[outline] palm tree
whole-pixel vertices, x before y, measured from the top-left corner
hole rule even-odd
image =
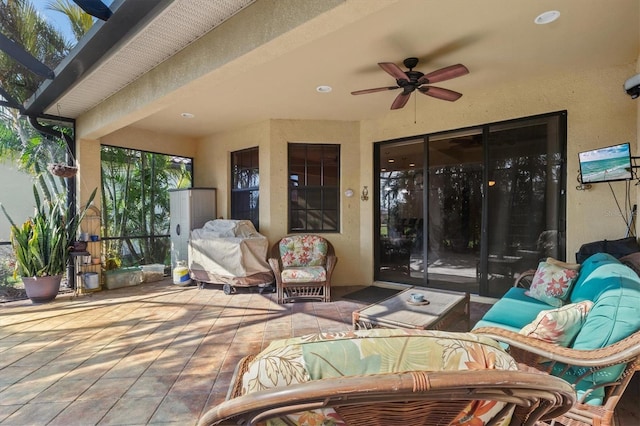
[[[20,45],[35,58],[48,67],[52,69],[68,54],[69,46],[55,28],[43,19],[29,0],[0,0],[0,31],[11,40]],[[26,118],[21,117],[18,109],[0,106],[0,119],[2,126],[11,132],[0,132],[0,158],[18,160],[23,169],[35,173],[34,164],[41,158],[49,158],[63,146],[61,141],[43,143],[43,138],[28,122]],[[42,82],[44,78],[34,73],[8,55],[0,52],[0,85],[10,98],[21,104],[27,100]],[[42,170],[46,159],[39,164]]]
[[[73,3],[67,0],[50,1],[48,8],[65,14],[69,19],[76,39],[68,41],[39,13],[30,0],[0,0],[0,32],[11,40],[19,45],[39,61],[50,69],[54,69],[67,55],[72,47],[92,26],[94,19]],[[21,170],[25,170],[39,179],[41,188],[46,181],[48,189],[54,193],[63,192],[64,181],[42,173],[48,163],[63,161],[68,153],[66,142],[63,138],[44,135],[34,129],[25,117],[21,117],[19,109],[0,105],[0,160],[16,162]],[[31,71],[8,55],[0,51],[0,86],[6,93],[8,100],[22,105],[33,93],[45,78]],[[74,130],[58,124],[50,127],[57,131],[69,134]]]
[[[77,41],[84,36],[94,24],[94,20],[92,16],[86,13],[78,6],[69,0],[51,0],[48,4],[48,9],[62,13],[69,19],[72,31]]]

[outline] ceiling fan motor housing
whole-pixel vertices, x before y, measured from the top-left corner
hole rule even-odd
[[[412,69],[416,67],[419,61],[418,58],[412,57],[408,58],[406,58],[403,62],[404,65],[411,70]]]

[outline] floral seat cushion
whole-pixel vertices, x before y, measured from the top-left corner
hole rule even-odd
[[[324,267],[320,266],[313,266],[309,267],[292,267],[284,269],[281,274],[282,282],[287,283],[298,283],[321,282],[326,281],[326,271]]]
[[[320,236],[314,235],[301,235],[285,237],[279,242],[279,247],[283,268],[296,267],[321,266],[325,265],[328,248],[326,240]]]
[[[324,333],[274,341],[262,352],[255,357],[242,378],[242,394],[326,378],[393,372],[486,369],[518,370],[517,364],[495,341],[478,335],[467,333],[449,333],[440,331],[397,329],[351,330],[340,333]],[[475,401],[459,414],[457,424],[465,425],[484,424],[503,408],[504,403],[493,401]],[[332,408],[288,415],[288,420],[296,425],[325,424],[342,424],[340,417]],[[511,413],[508,414],[497,425],[509,425]],[[284,424],[279,420],[273,420],[268,424],[275,425]]]

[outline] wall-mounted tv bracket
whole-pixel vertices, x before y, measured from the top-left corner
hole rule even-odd
[[[640,178],[637,177],[634,171],[634,169],[636,169],[640,168],[640,165],[636,165],[636,160],[640,160],[640,156],[631,156],[632,165],[631,168],[633,179],[634,177],[637,181],[635,185],[637,185],[636,186],[640,184]]]
[[[581,179],[581,174],[579,170],[577,174],[577,179],[578,185],[576,186],[576,190],[582,191],[591,189],[593,185],[589,184],[584,184]]]

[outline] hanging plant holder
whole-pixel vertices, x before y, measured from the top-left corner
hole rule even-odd
[[[74,177],[77,173],[78,169],[76,166],[72,166],[62,163],[53,163],[48,165],[48,169],[50,173],[56,176],[67,178]]]

